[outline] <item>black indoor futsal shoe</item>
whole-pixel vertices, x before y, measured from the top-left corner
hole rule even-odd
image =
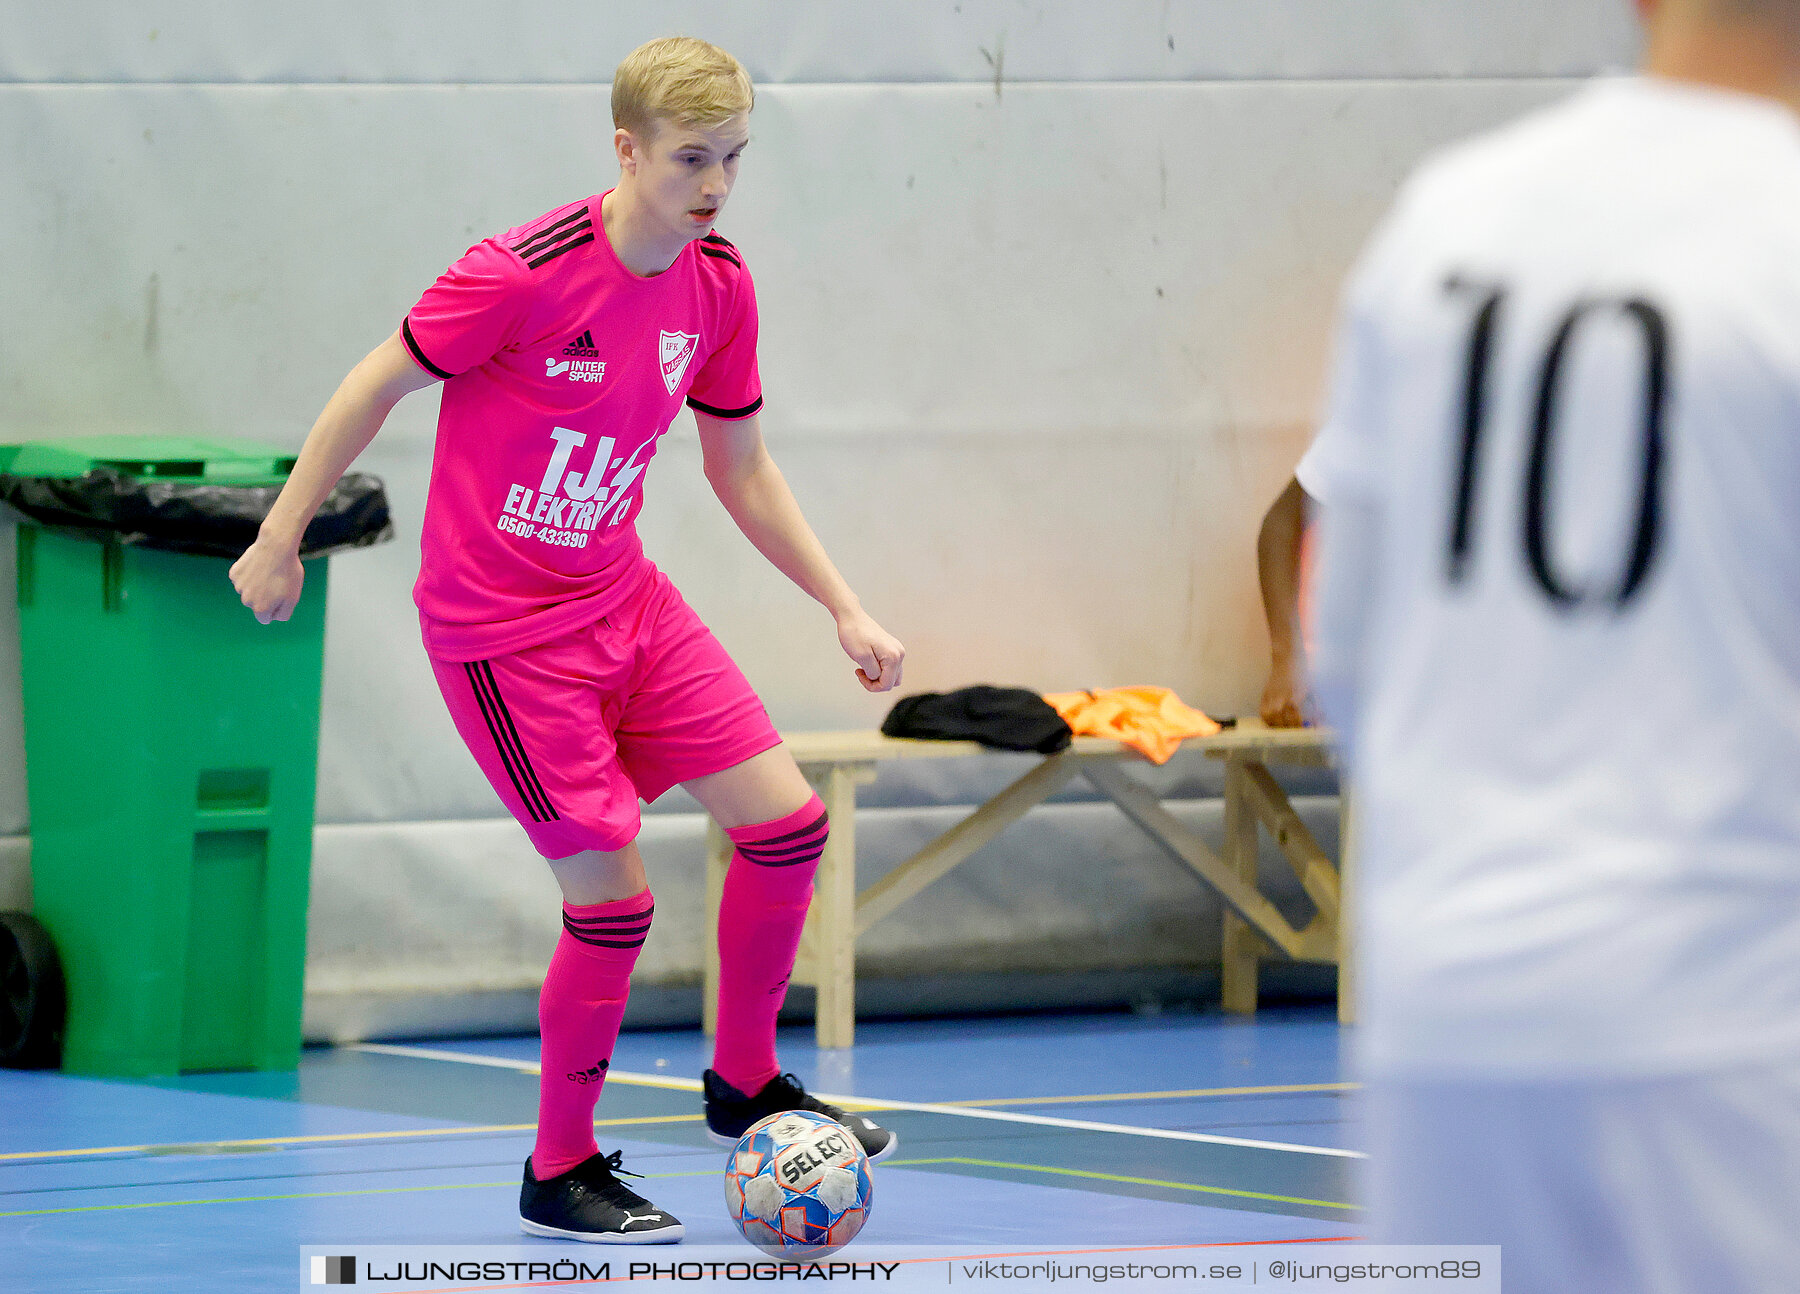
[[[623,1172],[621,1150],[608,1155],[597,1153],[564,1173],[540,1182],[535,1176],[530,1159],[526,1160],[520,1198],[520,1227],[526,1234],[604,1244],[663,1244],[680,1242],[684,1236],[683,1224],[628,1188],[615,1174]]]
[[[794,1110],[803,1110],[821,1114],[841,1124],[856,1137],[870,1163],[884,1157],[897,1148],[898,1135],[863,1116],[822,1102],[808,1094],[794,1074],[779,1074],[753,1096],[746,1096],[710,1068],[703,1072],[704,1106],[709,1138],[716,1143],[733,1146],[750,1126],[769,1115]]]

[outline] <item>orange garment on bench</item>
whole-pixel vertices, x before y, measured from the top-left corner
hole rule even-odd
[[[1135,686],[1045,695],[1044,699],[1056,710],[1076,735],[1109,737],[1135,748],[1156,764],[1166,763],[1185,738],[1210,736],[1220,731],[1221,726],[1207,715],[1184,704],[1171,689],[1155,686]]]

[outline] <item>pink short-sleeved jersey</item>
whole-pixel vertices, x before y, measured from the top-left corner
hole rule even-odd
[[[688,245],[664,273],[647,279],[631,273],[614,254],[600,220],[602,198],[592,196],[473,247],[422,296],[403,323],[402,336],[416,363],[445,380],[422,538],[422,567],[415,589],[427,651],[443,661],[473,660],[512,652],[598,620],[631,595],[651,571],[634,528],[645,468],[683,402],[723,419],[749,417],[762,405],[756,357],[757,315],[752,282],[735,247],[715,234]]]

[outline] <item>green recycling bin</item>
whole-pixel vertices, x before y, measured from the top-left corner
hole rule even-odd
[[[251,540],[294,460],[257,444],[177,438],[89,437],[0,447],[0,496],[18,510],[18,592],[34,912],[58,946],[68,983],[63,1068],[88,1075],[150,1076],[200,1070],[293,1068],[298,1059],[327,586],[326,561],[308,561],[305,593],[289,622],[262,625],[242,606],[226,575],[231,561]],[[351,475],[333,493],[301,552],[314,555],[377,541],[391,534],[380,482]]]

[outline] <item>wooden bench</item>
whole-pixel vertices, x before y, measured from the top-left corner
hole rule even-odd
[[[1137,752],[1108,738],[1077,738],[1068,750],[1049,756],[868,888],[856,888],[855,787],[875,780],[877,763],[895,759],[963,758],[1001,753],[975,743],[892,739],[872,730],[784,734],[784,742],[826,806],[832,828],[815,880],[815,892],[791,982],[816,987],[818,1046],[836,1048],[854,1043],[854,942],[864,931],[951,870],[1077,775],[1084,777],[1156,843],[1218,893],[1226,907],[1223,930],[1222,993],[1225,1010],[1255,1012],[1259,961],[1273,949],[1290,958],[1339,965],[1339,1019],[1351,1019],[1339,871],[1302,822],[1267,766],[1272,763],[1323,765],[1329,762],[1329,734],[1317,729],[1272,729],[1249,722],[1185,744],[1226,762],[1224,845],[1218,852],[1173,816],[1127,768],[1145,762]],[[1317,910],[1312,920],[1296,931],[1257,888],[1258,827],[1268,830]],[[708,822],[706,885],[707,930],[715,926],[732,844],[716,824]],[[703,1025],[707,1034],[714,1032],[718,962],[717,942],[708,937],[703,970]]]

